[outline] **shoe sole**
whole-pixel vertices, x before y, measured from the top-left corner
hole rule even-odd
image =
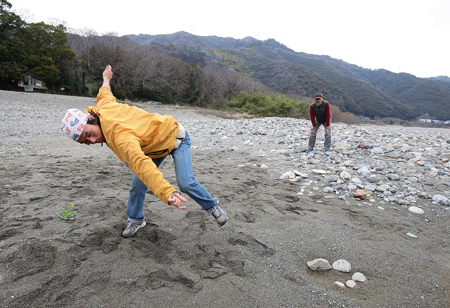
[[[221,223],[218,223],[220,228],[221,227],[228,221],[228,216],[226,216],[226,218],[224,222],[220,224]]]
[[[133,233],[129,235],[126,235],[122,234],[122,237],[127,238],[134,236],[139,229],[145,227],[146,223],[145,220],[141,225],[140,224]]]

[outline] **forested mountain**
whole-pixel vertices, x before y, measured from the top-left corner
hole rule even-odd
[[[425,113],[442,120],[450,120],[450,78],[445,76],[426,79],[403,73],[398,74],[383,70],[370,70],[327,56],[313,55],[294,51],[272,39],[262,41],[249,37],[243,39],[223,38],[214,36],[202,37],[183,32],[168,35],[128,35],[127,37],[139,43],[169,54],[186,62],[196,64],[202,67],[215,64],[231,68],[243,75],[250,77],[282,93],[304,97],[310,97],[316,92],[322,92],[327,100],[336,105],[342,110],[373,118],[377,116],[411,119]]]

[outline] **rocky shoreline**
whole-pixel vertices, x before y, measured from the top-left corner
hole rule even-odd
[[[343,200],[354,195],[355,190],[364,189],[374,193],[367,201],[388,204],[408,205],[416,203],[418,198],[427,199],[434,204],[450,206],[450,186],[450,130],[417,128],[365,126],[340,124],[333,124],[332,154],[327,156],[323,150],[323,133],[318,139],[315,151],[305,154],[310,126],[310,121],[286,118],[263,118],[265,119],[237,120],[193,121],[188,124],[201,143],[196,148],[209,149],[214,147],[252,150],[253,154],[260,157],[258,166],[274,173],[280,173],[280,179],[300,182],[301,189],[299,193],[312,195],[316,192],[338,195]]]

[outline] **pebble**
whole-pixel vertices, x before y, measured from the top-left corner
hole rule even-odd
[[[280,177],[281,180],[288,179],[295,179],[296,176],[294,172],[290,171],[283,173]]]
[[[388,174],[387,177],[389,180],[395,181],[399,181],[400,177],[396,174]]]
[[[343,170],[340,174],[340,177],[342,180],[347,181],[351,179],[351,174],[348,172],[344,170],[344,172]]]
[[[411,203],[407,200],[401,199],[398,199],[397,202],[399,205],[408,205]]]
[[[417,238],[418,236],[408,232],[407,235],[408,236],[412,238]]]
[[[337,182],[339,178],[339,176],[337,175],[328,175],[324,177],[324,181],[327,182]]]
[[[354,288],[356,285],[355,281],[351,280],[349,280],[346,282],[346,286],[350,288]]]
[[[388,190],[390,187],[390,186],[386,184],[381,184],[383,185],[380,185],[376,187],[376,191],[384,192]]]
[[[442,195],[437,194],[432,197],[432,201],[433,201],[438,204],[446,206],[450,206],[450,200],[444,196]]]
[[[361,273],[359,272],[355,272],[352,276],[352,280],[356,282],[362,282],[366,281],[366,277]]]
[[[351,266],[349,262],[345,260],[341,259],[338,259],[340,260],[335,261],[332,266],[335,270],[343,272],[350,272],[351,270]]]
[[[365,189],[359,189],[361,190],[356,190],[353,195],[354,198],[366,199],[372,195],[372,191]]]
[[[420,208],[415,206],[412,206],[408,208],[408,210],[414,213],[419,214],[424,214],[424,210]]]
[[[334,188],[330,187],[324,187],[323,190],[324,193],[331,193],[335,191]]]
[[[309,268],[314,271],[321,270],[323,271],[326,270],[332,269],[331,265],[329,263],[326,259],[320,258],[318,258],[311,261],[308,261],[307,264],[308,268]]]
[[[372,192],[376,190],[376,185],[374,184],[369,184],[365,186],[364,185],[364,190]],[[371,195],[370,193],[369,197]]]
[[[337,281],[336,281],[333,283],[340,287],[344,288],[345,286],[345,284],[341,282]]]

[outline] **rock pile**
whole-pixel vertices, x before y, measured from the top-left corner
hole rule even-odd
[[[313,271],[326,271],[332,269],[345,273],[351,272],[351,264],[347,261],[343,259],[340,259],[334,262],[332,266],[329,264],[328,260],[322,258],[318,258],[307,262],[308,268]],[[340,287],[344,287],[346,286],[350,288],[354,288],[356,286],[356,282],[365,282],[366,278],[361,272],[356,272],[352,275],[352,279],[347,280],[345,284],[339,281],[335,281],[334,284]]]

